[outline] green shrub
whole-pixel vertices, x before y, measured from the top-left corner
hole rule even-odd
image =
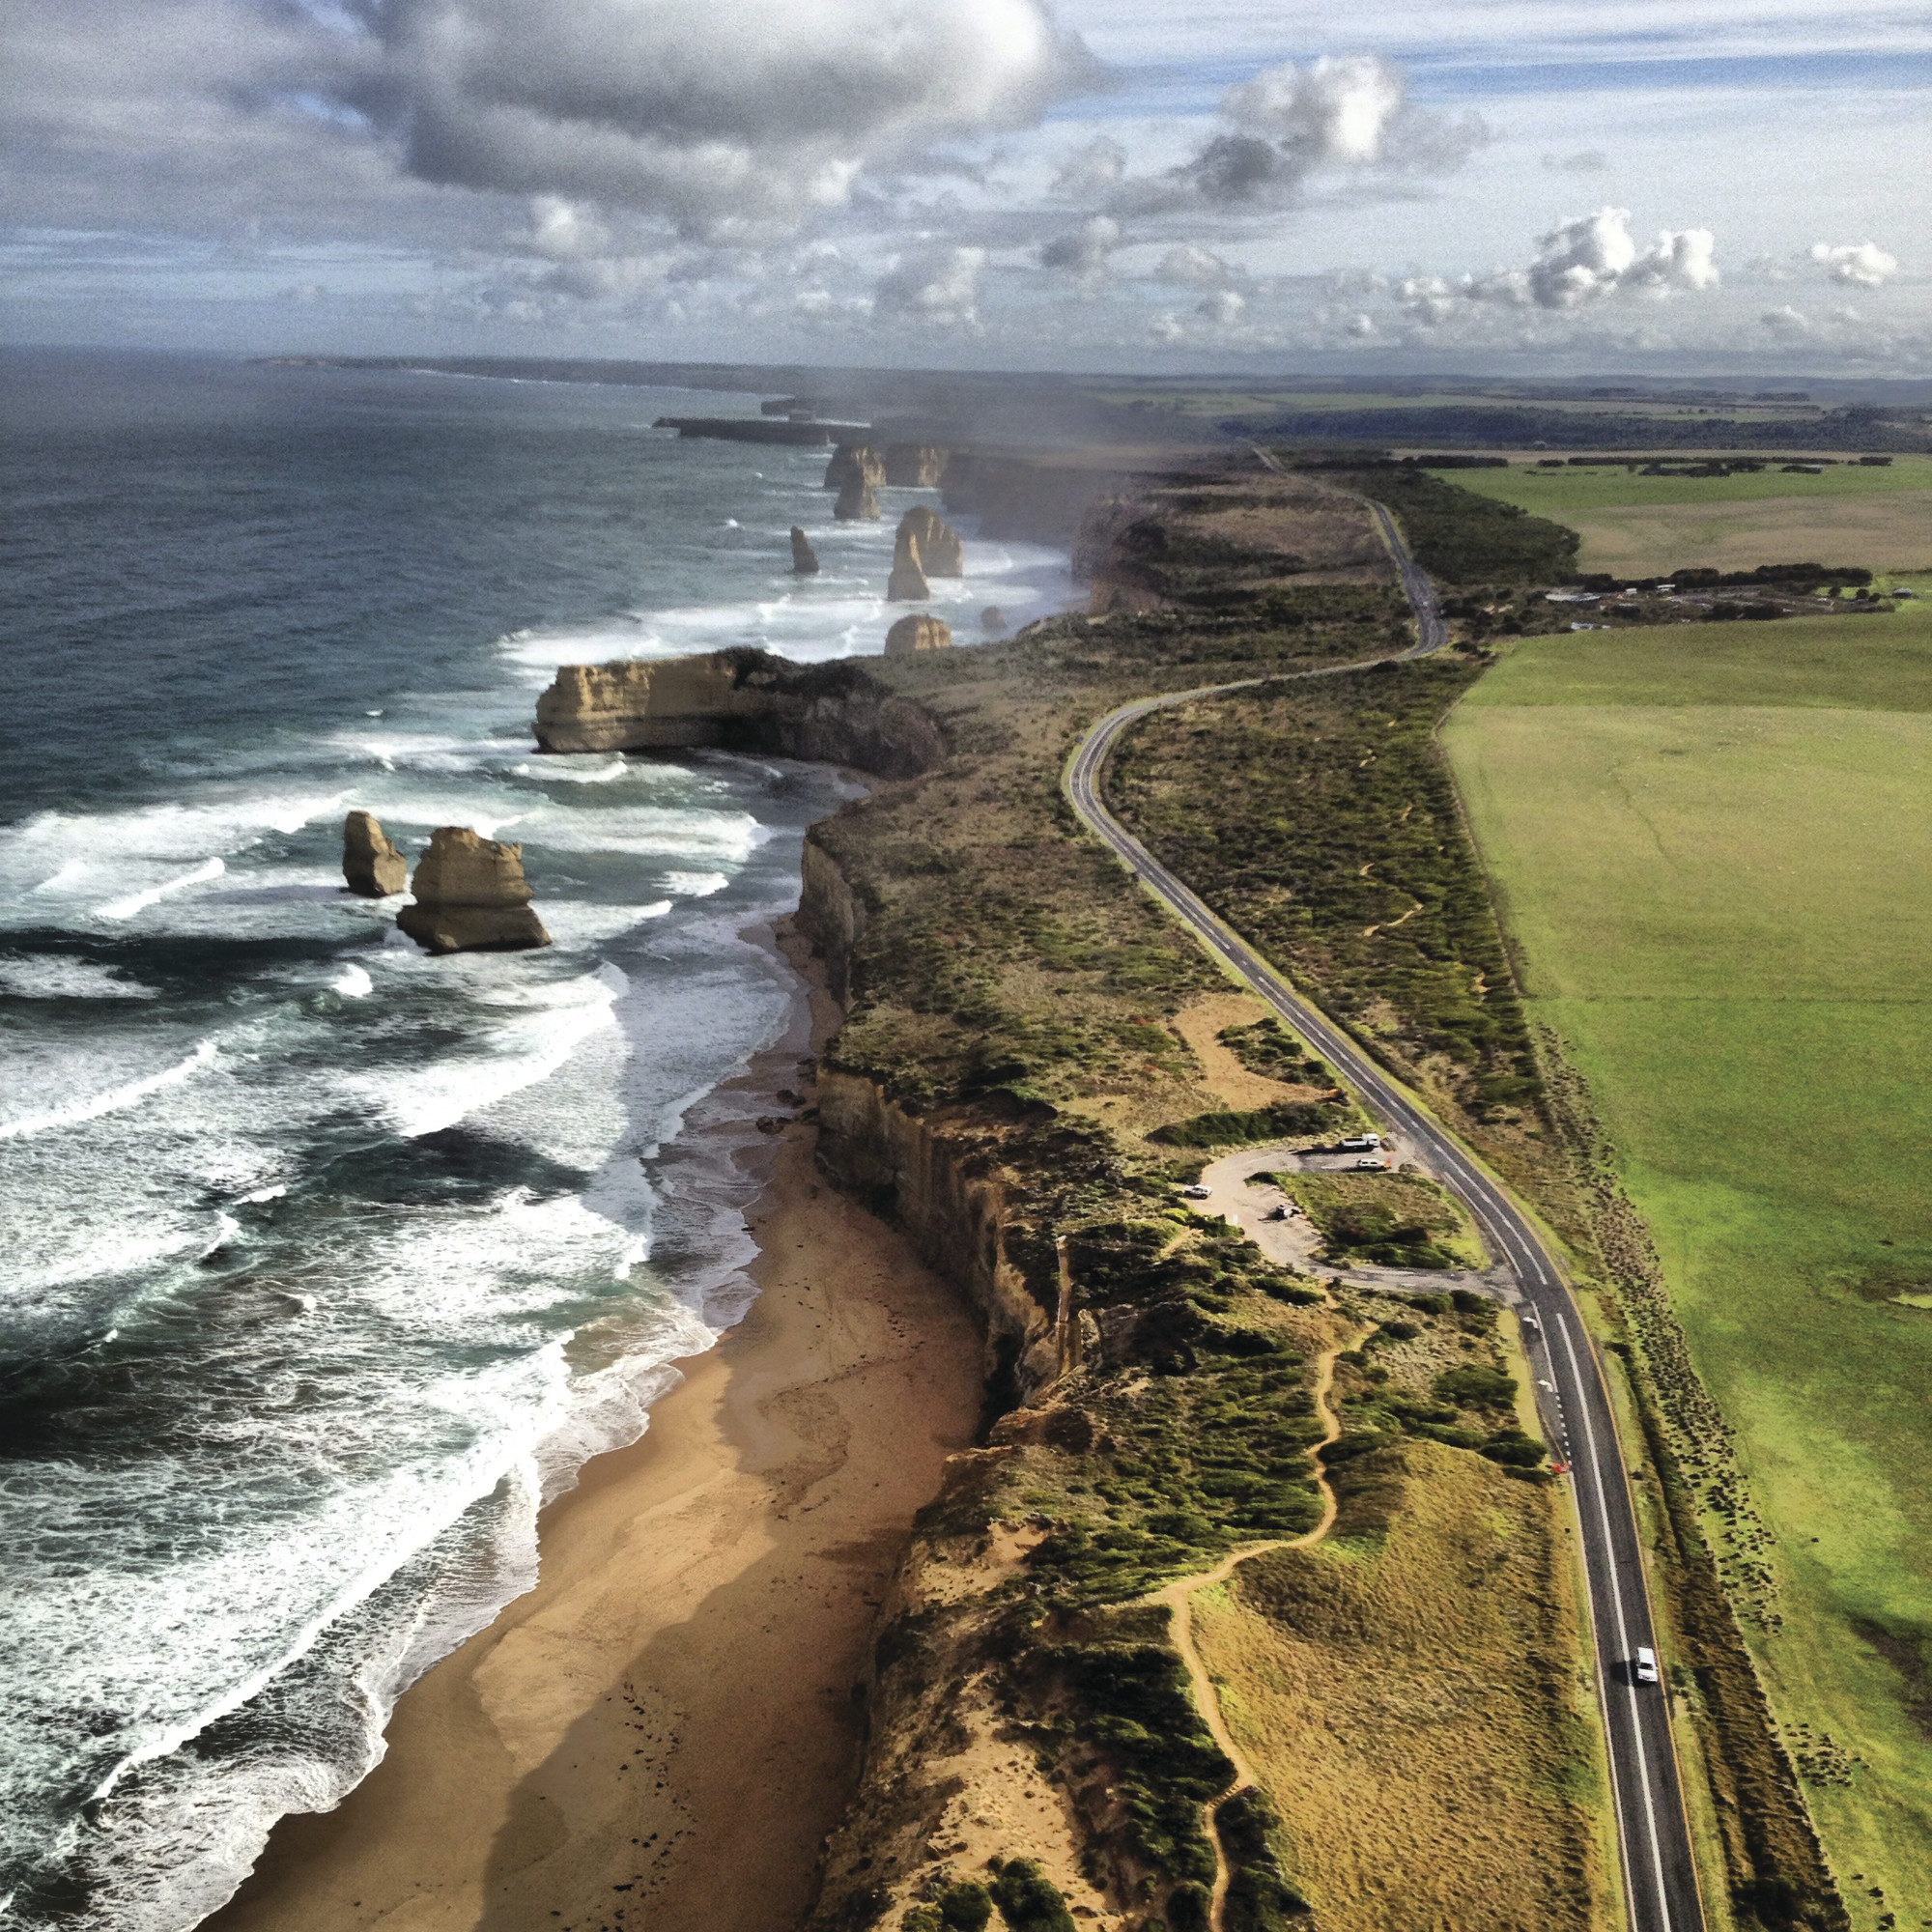
[[[1532,1468],[1540,1465],[1548,1453],[1545,1443],[1518,1430],[1500,1431],[1484,1444],[1480,1453],[1492,1461],[1520,1468]]]
[[[1006,1863],[996,1879],[991,1892],[1011,1932],[1077,1932],[1064,1896],[1033,1860],[1018,1860]]]
[[[939,1908],[929,1904],[912,1906],[901,1916],[900,1932],[944,1932],[945,1921]]]
[[[993,1900],[985,1887],[975,1880],[965,1880],[956,1883],[942,1894],[938,1902],[938,1916],[952,1932],[982,1932],[992,1917]]]
[[[1443,1315],[1451,1312],[1452,1300],[1449,1295],[1433,1293],[1412,1295],[1408,1297],[1409,1305],[1422,1312],[1432,1315]]]
[[[1213,1111],[1161,1127],[1147,1136],[1152,1144],[1179,1147],[1219,1147],[1326,1133],[1334,1126],[1340,1102],[1287,1103],[1249,1112]]]
[[[1382,1323],[1373,1339],[1385,1338],[1398,1342],[1411,1340],[1419,1336],[1422,1331],[1418,1324],[1404,1320],[1397,1320]]]
[[[1462,1406],[1487,1407],[1507,1407],[1514,1403],[1518,1385],[1515,1378],[1501,1370],[1475,1364],[1467,1364],[1445,1372],[1437,1377],[1435,1386],[1436,1394],[1443,1400]]]
[[[1492,1299],[1475,1291],[1459,1289],[1452,1292],[1451,1300],[1456,1311],[1464,1314],[1479,1314],[1493,1319],[1495,1311],[1495,1304]]]
[[[1210,1922],[1211,1892],[1205,1885],[1189,1882],[1177,1887],[1168,1901],[1168,1918],[1175,1932],[1206,1932]]]

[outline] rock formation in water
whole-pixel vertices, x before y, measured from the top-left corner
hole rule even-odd
[[[838,444],[829,461],[821,487],[840,492],[855,478],[876,488],[887,481],[886,463],[877,450],[867,444]]]
[[[380,822],[366,810],[351,810],[345,819],[343,868],[348,891],[366,897],[384,897],[405,892],[408,884],[407,858],[386,836]]]
[[[946,448],[932,445],[899,443],[885,447],[883,466],[885,482],[895,487],[932,488],[939,485],[945,473],[950,453]]]
[[[915,614],[899,619],[888,632],[884,647],[884,656],[889,659],[905,658],[926,650],[948,648],[953,643],[951,629],[944,621],[924,614]]]
[[[668,660],[563,667],[537,703],[535,732],[541,750],[559,753],[706,747],[826,761],[892,777],[910,777],[946,756],[945,740],[936,722],[920,705],[890,694],[857,662],[799,666],[755,649],[738,647],[711,654]]]
[[[819,561],[804,530],[800,526],[792,526],[790,531],[793,573],[799,575],[818,574],[820,567]]]
[[[431,952],[525,950],[550,945],[550,937],[531,907],[532,892],[525,880],[520,846],[486,839],[467,827],[440,827],[434,832],[429,849],[415,868],[414,902],[398,912],[398,926]]]
[[[894,560],[887,592],[887,601],[923,601],[930,596],[930,588],[923,567],[919,543],[913,533],[902,525],[898,530]]]
[[[988,636],[997,637],[1004,635],[1007,629],[1007,620],[1001,608],[997,606],[988,606],[981,611],[980,620],[982,629]]]
[[[834,517],[840,521],[880,520],[881,513],[873,486],[870,481],[854,474],[841,487],[834,510]]]
[[[898,535],[901,542],[909,535],[916,539],[923,570],[927,577],[964,577],[963,548],[958,534],[931,508],[922,505],[908,511],[898,525]]]

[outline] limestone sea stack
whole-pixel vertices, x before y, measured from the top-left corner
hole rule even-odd
[[[550,945],[551,939],[531,907],[532,891],[525,880],[520,846],[486,839],[468,827],[440,827],[434,832],[429,849],[417,866],[414,880],[415,902],[401,909],[397,925],[430,952],[526,950]]]
[[[988,606],[981,611],[980,620],[982,629],[991,637],[998,637],[1004,634],[1007,628],[1007,620],[1004,612],[999,606]]]
[[[856,474],[849,477],[841,487],[835,505],[834,514],[838,521],[877,521],[882,516],[872,483],[862,476]]]
[[[884,482],[896,487],[934,488],[940,484],[944,476],[950,453],[947,449],[930,444],[887,444],[883,457]]]
[[[838,444],[828,463],[822,485],[827,490],[841,491],[855,478],[875,488],[887,482],[886,462],[876,449],[865,444]]]
[[[922,613],[902,618],[892,626],[885,640],[884,655],[887,659],[906,658],[927,650],[952,647],[952,638],[950,627],[941,620]]]
[[[923,601],[930,596],[930,588],[922,565],[920,547],[915,536],[902,525],[898,530],[894,560],[887,592],[888,602]]]
[[[794,526],[790,530],[793,573],[799,575],[818,574],[820,568],[819,561],[805,532],[801,527]]]
[[[408,884],[408,867],[405,856],[386,836],[379,820],[365,810],[351,810],[345,819],[343,868],[348,891],[366,897],[385,897],[405,892]]]
[[[908,511],[898,525],[898,536],[901,542],[909,535],[916,540],[923,569],[927,577],[964,577],[963,546],[957,533],[933,509],[921,505]]]

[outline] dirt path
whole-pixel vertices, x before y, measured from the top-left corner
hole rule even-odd
[[[1324,1539],[1337,1518],[1338,1501],[1320,1461],[1320,1452],[1338,1438],[1342,1425],[1327,1402],[1337,1356],[1359,1342],[1365,1330],[1321,1355],[1314,1393],[1317,1411],[1323,1420],[1324,1434],[1307,1452],[1317,1470],[1317,1480],[1323,1498],[1323,1512],[1316,1526],[1296,1538],[1260,1542],[1236,1548],[1208,1570],[1177,1579],[1142,1601],[1170,1608],[1172,1636],[1187,1669],[1196,1702],[1213,1739],[1235,1768],[1235,1779],[1205,1805],[1205,1824],[1217,1862],[1209,1915],[1210,1932],[1223,1932],[1225,1901],[1232,1876],[1214,1816],[1225,1800],[1260,1782],[1256,1774],[1236,1742],[1224,1719],[1216,1690],[1192,1637],[1192,1598],[1197,1591],[1225,1582],[1242,1562],[1270,1551],[1311,1547]]]

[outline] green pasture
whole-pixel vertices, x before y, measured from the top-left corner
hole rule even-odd
[[[1840,461],[1815,475],[1786,474],[1774,458],[1760,471],[1707,478],[1634,475],[1622,467],[1589,466],[1539,469],[1516,460],[1507,469],[1483,469],[1437,471],[1445,480],[1562,523],[1570,512],[1782,498],[1823,499],[1932,492],[1932,457],[1897,455],[1885,467]],[[1672,464],[1706,461],[1701,451],[1672,451],[1666,457]],[[1927,524],[1928,556],[1932,556],[1932,524]]]
[[[1589,1084],[1634,1197],[1651,1224],[1699,1369],[1738,1433],[1737,1450],[1776,1541],[1779,1626],[1752,1636],[1781,1723],[1829,1735],[1856,1763],[1850,1786],[1812,1785],[1810,1800],[1861,1932],[1888,1910],[1908,1927],[1932,1916],[1932,1310],[1918,1303],[1932,1288],[1932,620],[1904,609],[1891,617],[1761,624],[1748,639],[1705,626],[1529,639],[1468,695],[1443,736],[1521,964],[1531,1015],[1555,1027]]]

